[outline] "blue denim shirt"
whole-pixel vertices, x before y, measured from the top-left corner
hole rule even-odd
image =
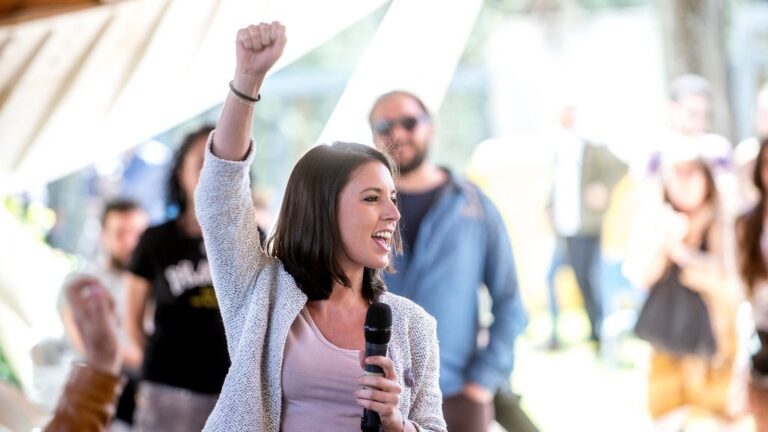
[[[411,299],[437,319],[437,334],[440,345],[440,386],[445,398],[459,393],[466,382],[474,382],[494,392],[508,387],[514,359],[514,340],[527,324],[527,318],[520,296],[511,246],[502,218],[494,205],[476,186],[457,180],[449,171],[449,182],[423,219],[414,246],[395,259],[396,274],[385,273],[385,280],[389,289],[395,293]],[[487,346],[479,348],[477,342],[479,328],[478,313],[478,291],[483,284],[487,287],[492,299],[493,323],[489,330],[489,340]]]

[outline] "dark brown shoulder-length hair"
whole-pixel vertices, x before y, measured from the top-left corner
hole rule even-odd
[[[737,219],[737,247],[739,259],[739,270],[747,288],[747,294],[751,297],[758,282],[768,278],[768,267],[761,246],[761,242],[764,226],[764,218],[766,202],[766,187],[762,179],[762,173],[764,166],[764,155],[768,148],[768,138],[761,141],[753,173],[753,182],[759,192],[759,200],[755,207]]]
[[[275,229],[267,244],[268,253],[282,262],[286,270],[293,276],[301,290],[312,300],[329,299],[334,281],[351,288],[351,282],[340,266],[337,254],[344,253],[338,222],[338,207],[340,193],[356,169],[368,162],[377,162],[383,164],[395,179],[396,167],[388,156],[372,147],[354,143],[335,142],[331,145],[319,145],[309,151],[298,161],[290,175]],[[364,268],[363,295],[370,301],[375,301],[386,288],[379,269]],[[393,238],[394,251],[401,252],[401,242],[398,228]],[[392,271],[391,263],[387,270]]]
[[[181,172],[186,156],[200,139],[207,138],[216,127],[210,124],[206,124],[187,134],[179,147],[175,152],[168,178],[166,208],[171,214],[180,215],[184,213],[188,210],[187,193],[192,193],[195,191],[184,191],[181,184],[180,178]]]

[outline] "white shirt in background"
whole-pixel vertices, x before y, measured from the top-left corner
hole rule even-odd
[[[580,217],[581,213],[581,173],[585,143],[579,135],[570,131],[562,131],[556,143],[555,168],[553,183],[553,213],[555,229],[558,235],[566,237],[575,235],[578,231],[581,223]]]

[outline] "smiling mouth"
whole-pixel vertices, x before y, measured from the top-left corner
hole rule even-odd
[[[379,231],[381,232],[373,233],[372,238],[384,249],[389,251],[391,246],[392,238],[393,233],[389,231]]]

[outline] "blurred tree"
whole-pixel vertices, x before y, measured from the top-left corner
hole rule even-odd
[[[687,73],[694,73],[702,76],[709,80],[712,86],[713,100],[713,130],[733,140],[735,137],[732,122],[732,103],[729,90],[728,59],[725,41],[729,20],[729,2],[722,0],[657,0],[656,2],[661,23],[667,77],[670,82],[677,76]]]

